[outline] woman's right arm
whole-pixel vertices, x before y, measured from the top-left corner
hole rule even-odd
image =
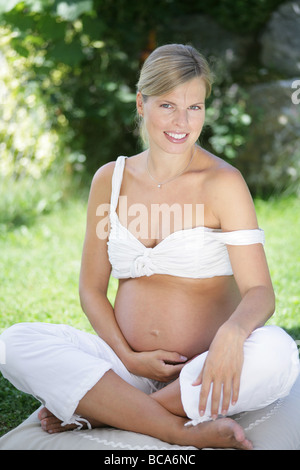
[[[82,308],[95,331],[113,350],[131,373],[161,381],[169,381],[177,377],[186,360],[177,353],[162,350],[141,352],[133,351],[123,335],[116,320],[113,308],[107,297],[107,292],[111,269],[111,265],[108,257],[107,244],[110,226],[108,215],[111,191],[111,183],[114,166],[113,161],[100,168],[95,175],[92,182],[88,203],[86,233],[83,248],[79,286],[79,293]],[[101,204],[106,211],[98,209]],[[100,217],[97,213],[105,214]],[[104,218],[108,221],[106,225]]]
[[[96,333],[112,348],[122,361],[126,362],[126,358],[133,352],[124,337],[116,321],[113,309],[107,297],[107,291],[111,270],[111,266],[108,258],[107,245],[109,230],[109,223],[108,212],[100,211],[105,214],[101,216],[97,216],[97,210],[103,203],[103,209],[109,210],[111,187],[111,181],[114,167],[114,163],[112,162],[105,165],[98,170],[95,175],[92,182],[88,203],[86,231],[82,255],[79,285],[79,293],[82,308],[89,320]],[[108,220],[108,225],[104,226],[104,218]],[[99,233],[99,227],[103,228]]]

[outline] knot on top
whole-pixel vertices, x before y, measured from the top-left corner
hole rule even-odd
[[[150,276],[154,274],[155,272],[155,267],[152,261],[151,256],[152,252],[152,248],[145,248],[145,250],[143,254],[137,256],[133,262],[131,268],[131,277]]]

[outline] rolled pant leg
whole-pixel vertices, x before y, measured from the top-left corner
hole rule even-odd
[[[288,395],[299,373],[299,362],[297,346],[291,337],[280,328],[276,326],[265,326],[255,330],[244,343],[244,360],[240,384],[239,398],[234,406],[230,405],[227,415],[233,415],[245,411],[250,411],[265,407],[278,399]],[[204,416],[200,417],[199,410],[199,401],[201,386],[191,386],[202,370],[207,354],[206,352],[194,359],[183,368],[180,375],[180,383],[182,403],[187,416],[193,421],[189,423],[194,425],[211,419],[211,391],[210,391]],[[221,415],[222,398],[221,396],[219,412]]]
[[[0,371],[15,387],[24,392],[34,396],[65,424],[77,422],[77,418],[74,414],[79,402],[83,397],[103,376],[110,368],[123,379],[146,393],[150,393],[156,389],[156,384],[149,380],[131,374],[110,347],[100,338],[96,335],[80,331],[70,326],[41,323],[23,323],[14,325],[6,330],[0,337],[1,344],[5,346],[5,364],[0,364]]]
[[[8,379],[15,387],[24,392],[33,395],[50,410],[53,414],[66,423],[72,422],[72,417],[79,401],[111,367],[110,363],[97,357],[91,340],[86,342],[86,351],[79,348],[77,343],[76,336],[70,328],[64,325],[60,325],[36,323],[25,323],[13,325],[0,336],[6,347],[6,363],[1,365],[0,369],[4,377]]]

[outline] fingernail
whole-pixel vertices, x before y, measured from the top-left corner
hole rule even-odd
[[[217,414],[213,414],[212,417],[212,419],[214,422],[217,418]]]
[[[182,361],[186,361],[188,358],[184,356],[180,356],[180,357]]]
[[[203,417],[204,415],[204,411],[202,410],[200,410],[200,417]]]
[[[226,408],[225,410],[224,408],[221,413],[223,416],[226,416],[227,412]]]

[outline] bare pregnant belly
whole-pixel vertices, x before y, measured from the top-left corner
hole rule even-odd
[[[160,349],[177,352],[190,358],[207,350],[217,330],[230,316],[240,301],[240,296],[234,280],[232,276],[227,276],[204,280],[197,280],[161,275],[156,275],[149,277],[145,277],[120,281],[119,287],[114,306],[116,318],[122,332],[132,349],[136,351],[147,351]]]

